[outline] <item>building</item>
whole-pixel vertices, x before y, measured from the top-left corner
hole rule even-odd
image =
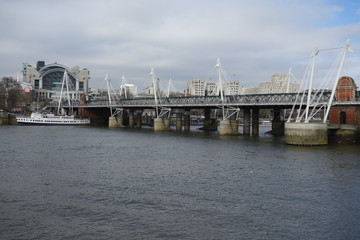
[[[206,85],[205,80],[199,79],[191,79],[193,80],[189,80],[187,84],[187,88],[185,90],[185,96],[203,96],[205,95],[205,91]]]
[[[345,104],[343,105],[339,104],[336,106],[332,106],[330,112],[330,123],[335,124],[352,124],[360,127],[360,107],[356,105],[349,106]],[[335,95],[335,99],[338,103],[341,102],[349,102],[358,101],[360,96],[358,96],[359,92],[357,92],[357,86],[354,80],[350,77],[344,76],[339,79],[336,90]]]
[[[217,84],[215,83],[206,83],[206,88],[205,92],[206,90],[205,95],[208,96],[212,96],[217,95]]]
[[[136,86],[133,84],[125,84],[120,86],[120,94],[121,96],[132,97],[136,97],[137,95],[137,86]]]
[[[297,84],[289,83],[289,79],[287,74],[282,74],[278,73],[273,75],[272,76],[271,82],[266,82],[259,84],[259,86],[254,89],[251,89],[251,93],[262,94],[283,93],[299,92],[298,91],[301,85]]]
[[[23,65],[23,82],[31,87],[34,92],[36,97],[46,98],[55,100],[59,99],[62,85],[62,81],[65,70],[67,71],[69,78],[69,94],[71,99],[76,100],[80,100],[80,94],[88,94],[89,76],[90,73],[88,69],[84,69],[80,70],[79,66],[71,68],[71,69],[63,65],[55,63],[46,65],[44,61],[38,61],[35,68],[25,62]]]
[[[188,96],[215,96],[219,94],[218,89],[218,84],[216,83],[206,83],[205,80],[199,79],[195,79],[188,81],[187,87],[185,90],[185,95]],[[238,95],[240,92],[240,84],[238,80],[229,80],[231,81],[227,81],[224,85],[224,94],[227,95]]]
[[[240,84],[238,80],[230,80],[225,83],[225,90],[224,88],[225,95],[236,95],[240,94]]]

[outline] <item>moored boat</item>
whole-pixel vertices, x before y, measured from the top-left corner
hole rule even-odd
[[[37,112],[33,112],[30,117],[16,117],[18,124],[27,125],[86,125],[90,124],[90,119],[86,118],[77,118],[73,115],[67,116],[60,116],[52,114],[42,114]]]

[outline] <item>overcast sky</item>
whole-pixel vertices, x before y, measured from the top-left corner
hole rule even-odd
[[[343,46],[348,39],[355,52],[347,55],[343,73],[354,78],[360,87],[360,1],[336,0],[157,0],[63,0],[59,1],[41,0],[0,0],[0,57],[0,76],[16,76],[22,69],[22,62],[35,66],[38,60],[44,60],[47,64],[56,62],[71,67],[77,66],[90,69],[90,87],[105,88],[104,77],[108,73],[114,87],[119,86],[123,74],[129,83],[137,85],[140,91],[151,85],[150,70],[153,66],[164,88],[171,78],[176,89],[181,91],[185,88],[187,81],[197,77],[216,83],[214,67],[219,56],[223,67],[230,77],[236,79],[245,87],[249,88],[271,80],[271,76],[276,73],[287,73],[291,66],[297,82],[301,81],[312,49],[316,46],[321,49]]]

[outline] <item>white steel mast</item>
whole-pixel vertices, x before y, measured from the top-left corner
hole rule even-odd
[[[222,72],[220,58],[217,59],[217,64],[214,66],[217,68],[218,72],[218,91],[220,91],[221,100],[222,104],[222,110],[223,120],[225,120],[226,119],[225,112],[224,100],[224,96],[223,89],[224,91],[223,84],[222,75],[221,70]]]
[[[152,81],[154,93],[155,103],[156,113],[156,117],[159,117],[158,106],[158,97],[157,95],[159,86],[158,85],[158,79],[154,71],[154,69],[152,66],[150,74],[152,78]]]
[[[108,93],[109,105],[111,115],[111,117],[113,113],[112,110],[111,94],[110,89],[110,80],[107,74],[106,73],[105,79],[107,86]]]
[[[328,104],[326,112],[324,118],[323,122],[325,123],[327,120],[329,113],[333,100],[337,86],[337,84],[339,80],[342,69],[346,54],[349,50],[349,52],[353,52],[353,51],[350,47],[350,45],[349,40],[348,40],[345,45],[339,68],[334,83],[331,94]]]
[[[312,54],[312,58],[311,71],[310,78],[308,90],[307,103],[305,113],[305,122],[307,122],[309,121],[308,116],[310,104],[312,91],[313,78],[314,76],[315,66],[316,56],[319,52],[320,51],[316,48],[315,47]]]

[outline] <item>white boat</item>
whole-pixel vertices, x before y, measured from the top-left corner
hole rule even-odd
[[[90,123],[90,119],[88,118],[77,118],[74,114],[66,115],[60,115],[60,109],[62,98],[62,97],[64,86],[66,83],[67,93],[69,90],[69,84],[67,72],[65,70],[64,75],[59,102],[58,109],[57,111],[58,115],[47,113],[48,114],[44,114],[37,112],[35,112],[31,113],[30,117],[16,117],[18,124],[20,124],[25,125],[23,124],[32,125],[89,125]],[[72,107],[71,107],[69,94],[67,94],[69,106],[69,110],[73,111]]]
[[[60,116],[52,114],[42,114],[37,112],[33,112],[30,117],[17,117],[17,120],[18,124],[27,125],[86,125],[90,124],[90,119],[86,118],[77,118],[76,119],[74,115],[66,116]]]

